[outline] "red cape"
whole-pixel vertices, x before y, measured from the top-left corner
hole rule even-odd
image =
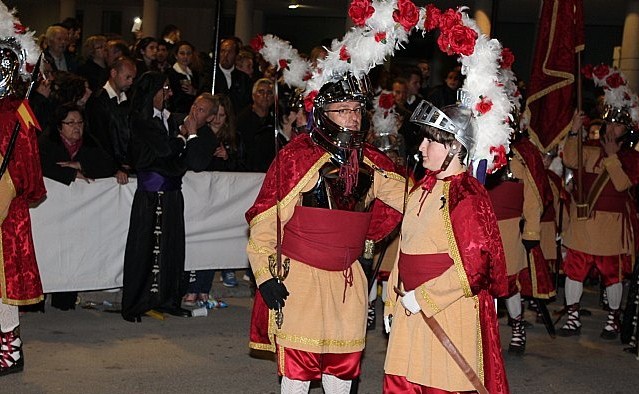
[[[22,125],[14,146],[14,150],[7,170],[16,191],[16,196],[10,203],[8,215],[2,223],[2,256],[0,276],[0,293],[3,302],[12,305],[23,305],[36,303],[42,300],[42,288],[31,231],[31,223],[29,213],[29,204],[41,200],[46,194],[39,157],[39,153],[35,131],[33,127],[27,129]],[[10,98],[0,100],[0,151],[4,154],[7,150],[10,137],[18,120],[16,111],[22,101]]]

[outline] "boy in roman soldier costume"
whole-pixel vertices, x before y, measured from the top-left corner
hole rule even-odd
[[[35,64],[40,53],[31,35],[8,10],[4,4],[0,2],[0,161],[8,164],[0,182],[0,222],[2,226],[0,245],[0,375],[22,371],[24,366],[22,343],[19,333],[19,313],[18,306],[38,303],[43,300],[43,295],[31,232],[29,205],[43,198],[46,193],[42,176],[35,130],[37,124],[26,101],[19,99],[15,92],[20,74],[24,77],[29,75],[26,71],[27,64]],[[9,142],[13,133],[17,133],[14,145]]]
[[[422,101],[410,118],[411,122],[419,125],[424,140],[419,147],[426,176],[408,194],[400,236],[400,252],[389,280],[387,301],[384,313],[386,328],[390,335],[385,365],[384,393],[431,393],[470,392],[509,393],[501,351],[500,339],[494,299],[507,295],[506,262],[496,217],[487,191],[471,173],[480,178],[504,165],[512,127],[505,121],[513,107],[506,90],[514,86],[512,79],[498,85],[497,62],[503,54],[499,41],[478,34],[477,25],[460,10],[447,10],[447,16],[458,15],[457,25],[449,31],[449,23],[440,24],[441,36],[445,37],[452,31],[466,31],[466,37],[474,35],[472,51],[461,52],[462,74],[466,75],[464,86],[458,94],[458,104],[439,109],[427,101]],[[426,13],[434,14],[430,5]]]
[[[565,287],[568,318],[560,330],[560,336],[580,335],[579,303],[583,290],[583,282],[594,264],[600,272],[608,300],[609,312],[601,334],[602,339],[616,339],[619,332],[620,307],[623,289],[621,281],[624,275],[630,273],[635,253],[634,237],[637,230],[635,204],[628,190],[637,181],[637,165],[632,165],[632,158],[636,156],[629,144],[629,136],[639,120],[639,112],[636,95],[630,91],[620,72],[605,65],[593,67],[587,67],[597,86],[604,86],[606,110],[599,144],[583,146],[583,162],[578,161],[578,140],[581,136],[583,114],[575,113],[572,128],[564,147],[563,159],[566,166],[575,169],[579,167],[583,168],[583,201],[579,201],[578,191],[574,190],[570,216],[570,224],[564,233],[564,245],[568,248],[563,267],[567,277]]]

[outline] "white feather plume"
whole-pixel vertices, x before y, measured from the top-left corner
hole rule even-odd
[[[27,71],[27,64],[34,65],[37,61],[41,52],[34,38],[34,32],[30,31],[20,23],[19,19],[15,15],[17,10],[9,10],[5,4],[0,1],[0,38],[7,38],[11,37],[15,38],[24,54],[26,63],[21,65],[22,66],[20,71],[23,78],[31,77]],[[16,31],[17,28],[23,28],[24,32]]]

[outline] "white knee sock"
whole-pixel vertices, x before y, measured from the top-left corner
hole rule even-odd
[[[19,311],[18,306],[8,305],[0,302],[0,332],[6,333],[10,332],[16,328],[19,324]]]
[[[608,302],[610,309],[615,310],[619,309],[621,304],[623,289],[622,283],[616,283],[605,288],[607,294]]]
[[[310,386],[310,381],[293,380],[283,376],[281,383],[281,394],[307,394],[309,390]]]
[[[387,298],[387,289],[388,281],[382,281],[382,302],[385,303]]]
[[[349,394],[352,382],[352,380],[344,380],[340,379],[332,375],[322,374],[322,385],[326,394]]]
[[[521,315],[522,313],[521,300],[521,296],[519,292],[514,295],[510,297],[505,299],[506,306],[510,317],[514,319]]]
[[[570,306],[579,302],[583,292],[583,283],[571,279],[566,276],[565,285],[565,292],[566,304]]]

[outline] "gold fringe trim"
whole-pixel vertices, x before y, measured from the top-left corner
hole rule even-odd
[[[280,331],[277,335],[277,338],[282,340],[306,345],[310,345],[320,347],[328,346],[343,347],[363,346],[365,343],[365,338],[359,339],[348,340],[326,339],[318,339],[295,335],[285,334]]]
[[[475,303],[476,317],[476,329],[478,341],[476,346],[477,350],[477,356],[478,364],[476,373],[481,381],[485,384],[484,375],[483,348],[483,340],[481,330],[480,315],[479,304],[479,300],[477,296],[472,296]]]
[[[449,196],[450,181],[446,181],[443,186],[443,191],[445,202],[442,212],[445,229],[447,236],[449,248],[462,288],[466,297],[473,297],[469,282],[464,269],[456,240],[452,229],[452,225],[450,217]]]
[[[425,288],[422,286],[420,290],[421,295],[428,305],[434,312],[434,314],[441,312],[441,310],[428,294]]]

